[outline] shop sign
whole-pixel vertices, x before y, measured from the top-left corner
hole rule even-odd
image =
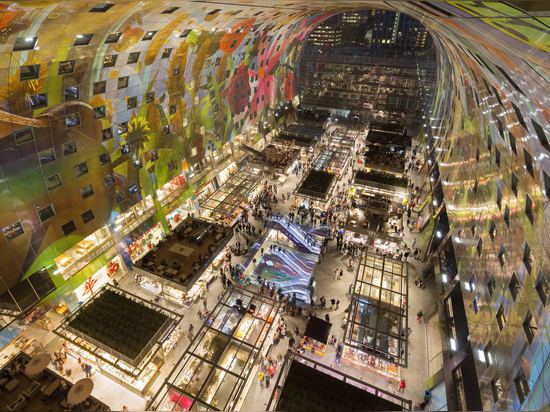
[[[122,270],[122,263],[119,256],[117,256],[106,265],[86,280],[83,284],[76,288],[74,292],[79,302],[83,302],[87,300],[112,278],[114,276]]]

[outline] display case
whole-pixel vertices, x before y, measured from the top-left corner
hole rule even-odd
[[[389,380],[394,384],[397,384],[400,380],[400,367],[397,365],[375,356],[364,352],[358,349],[345,345],[342,356],[342,360],[352,365],[360,367],[377,374]]]
[[[165,234],[161,224],[157,223],[148,230],[142,236],[127,247],[127,251],[130,256],[131,260],[135,263],[149,252],[164,238]]]
[[[160,282],[161,281],[154,280],[149,278],[145,276],[141,276],[140,278],[139,285],[144,289],[151,293],[155,294],[156,295],[160,294],[162,291],[162,286]]]
[[[104,226],[88,236],[73,247],[58,256],[54,260],[58,269],[53,274],[61,274],[66,281],[69,278],[84,267],[101,254],[114,245],[114,241],[109,230]]]

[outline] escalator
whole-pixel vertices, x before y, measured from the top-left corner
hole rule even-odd
[[[319,255],[321,250],[321,244],[309,234],[299,225],[292,222],[286,217],[276,215],[269,218],[270,227],[277,229],[284,233],[296,246],[302,250]]]

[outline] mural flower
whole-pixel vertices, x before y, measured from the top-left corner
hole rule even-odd
[[[236,115],[244,111],[248,103],[250,93],[249,74],[247,66],[242,63],[236,70],[229,82],[229,86],[225,91],[225,97],[233,114]]]
[[[292,101],[294,97],[295,93],[295,76],[293,71],[287,69],[286,72],[286,76],[284,80],[283,86],[283,90],[284,96],[285,101]]]
[[[224,52],[229,54],[236,50],[253,27],[256,20],[255,18],[251,18],[244,21],[240,22],[229,29],[223,36],[220,42],[220,50],[224,51]]]
[[[119,41],[115,44],[114,49],[119,52],[125,51],[132,46],[140,41],[144,34],[144,30],[140,28],[133,28],[130,26],[126,26],[123,30]]]

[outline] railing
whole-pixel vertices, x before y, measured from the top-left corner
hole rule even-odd
[[[267,411],[272,411],[276,410],[280,395],[285,381],[293,361],[297,361],[347,383],[368,392],[375,396],[386,400],[399,406],[404,410],[412,410],[412,401],[401,397],[385,390],[346,374],[340,371],[303,356],[293,351],[289,350],[286,355],[272,393],[267,404]]]

